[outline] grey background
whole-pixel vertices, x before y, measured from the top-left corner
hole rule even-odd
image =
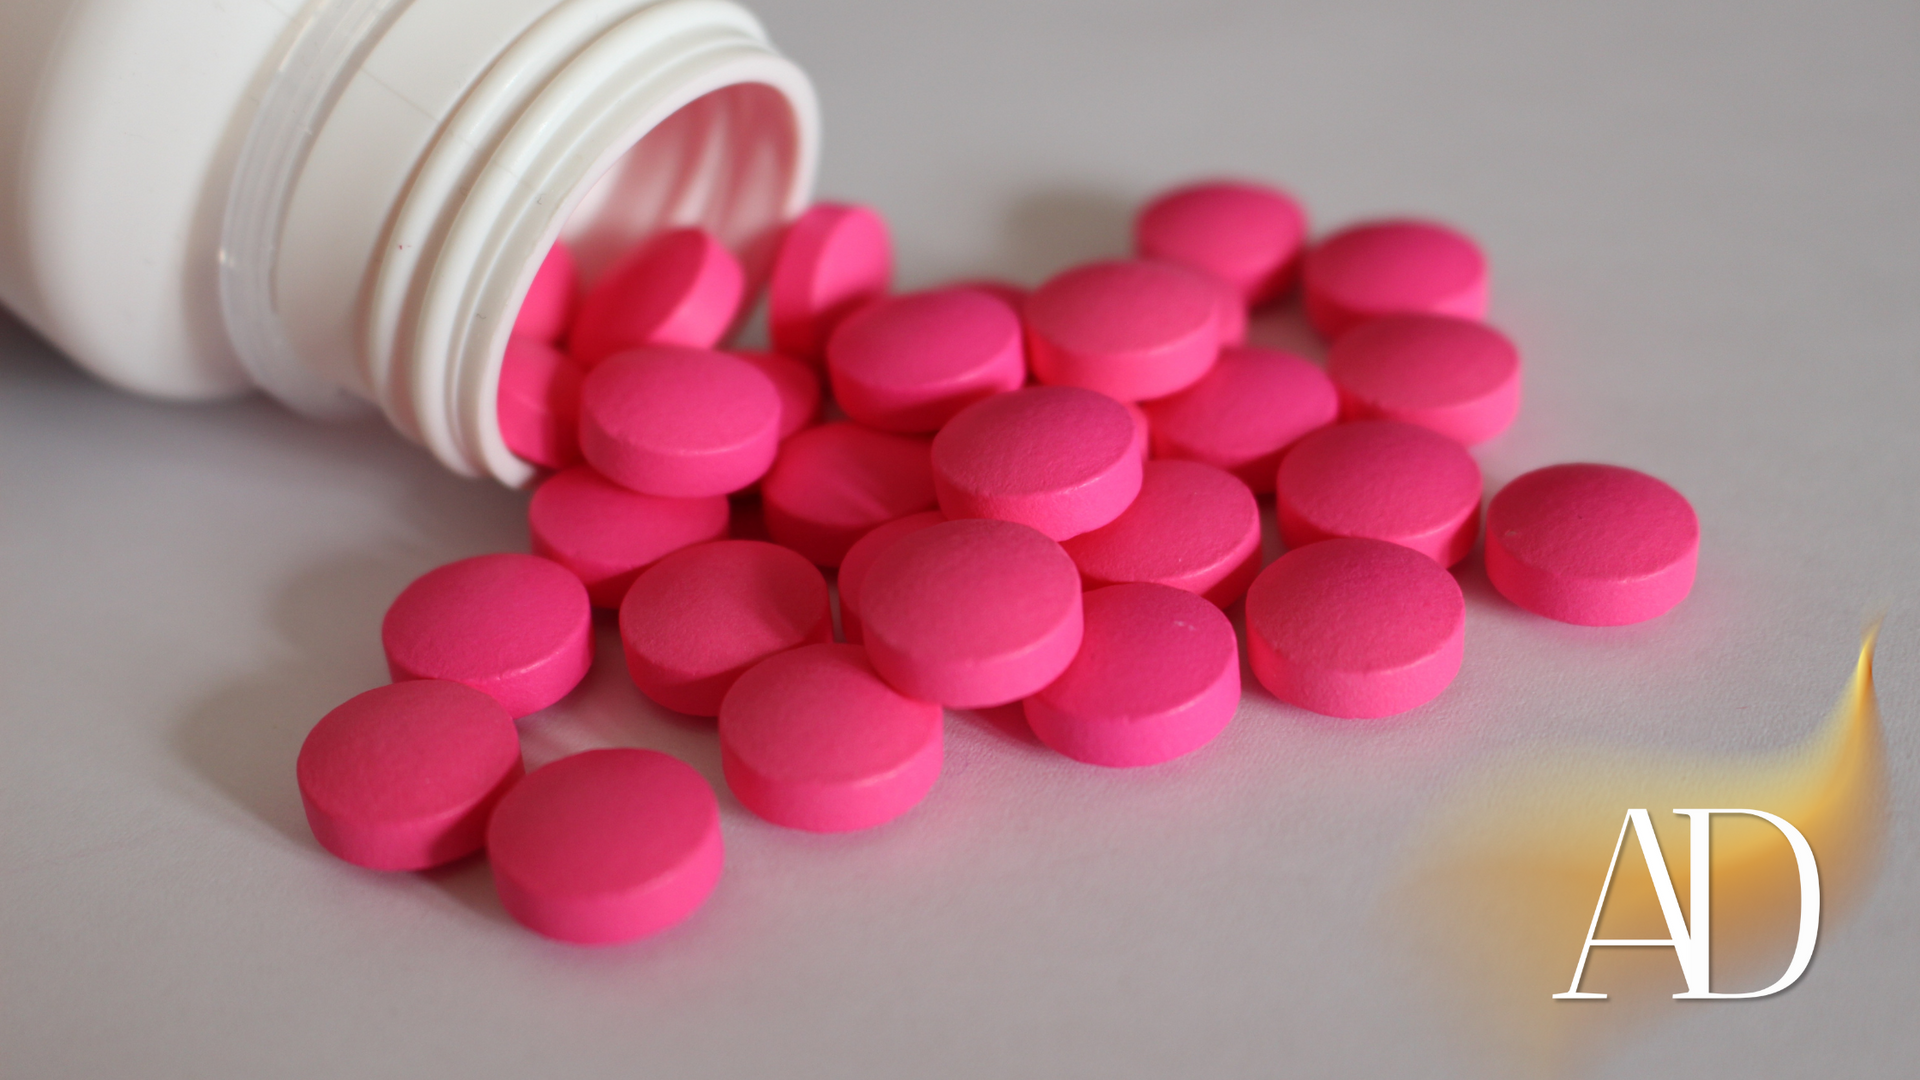
[[[0,1076],[1486,1076],[1502,1066],[1461,1045],[1377,924],[1377,904],[1435,799],[1480,760],[1585,746],[1732,756],[1794,745],[1815,729],[1840,690],[1866,616],[1887,612],[1879,669],[1895,810],[1887,858],[1863,904],[1827,930],[1803,984],[1759,1003],[1667,1010],[1585,1067],[1595,1076],[1902,1076],[1920,1056],[1910,1009],[1920,957],[1914,818],[1920,646],[1920,7],[1910,3],[877,3],[758,0],[777,41],[818,80],[828,125],[822,194],[874,202],[893,220],[904,286],[987,273],[1033,282],[1071,261],[1122,251],[1129,209],[1159,185],[1219,171],[1269,178],[1297,191],[1322,227],[1382,211],[1439,215],[1480,237],[1495,267],[1493,316],[1528,358],[1527,406],[1515,429],[1479,453],[1490,487],[1554,460],[1608,460],[1651,470],[1689,494],[1705,523],[1701,575],[1692,597],[1661,621],[1616,632],[1557,626],[1504,605],[1468,565],[1469,653],[1460,679],[1435,703],[1394,723],[1342,725],[1305,715],[1252,690],[1228,734],[1189,760],[1115,774],[1052,757],[998,717],[952,716],[944,780],[913,815],[870,834],[814,838],[761,824],[721,791],[730,871],[703,911],[659,939],[598,951],[556,946],[506,921],[480,861],[421,876],[362,873],[324,856],[305,829],[292,776],[299,740],[326,708],[384,679],[376,626],[399,587],[444,560],[523,545],[523,495],[456,478],[379,426],[318,426],[259,399],[193,408],[140,401],[94,384],[9,321],[0,328]],[[719,779],[712,734],[645,707],[602,640],[604,663],[582,692],[522,726],[534,762],[589,745],[656,745]]]

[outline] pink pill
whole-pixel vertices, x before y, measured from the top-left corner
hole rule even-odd
[[[1099,393],[1074,387],[1031,387],[981,400],[958,414],[933,438],[932,451],[933,478],[941,509],[951,518],[996,518],[1024,523],[1059,541],[1108,523],[1128,507],[1139,491],[1142,463],[1139,447],[1140,433],[1131,414],[1117,401]]]
[[[495,884],[504,908],[517,922],[547,937],[578,944],[611,944],[650,935],[682,922],[705,902],[720,878],[725,857],[717,801],[710,786],[694,769],[669,756],[649,749],[596,749],[564,757],[528,774],[499,804],[488,827],[487,846]]]
[[[1152,439],[1150,417],[1139,404],[1132,402],[1122,402],[1135,426],[1135,446],[1138,454],[1143,462],[1150,457]]]
[[[1334,539],[1290,551],[1265,569],[1248,590],[1246,605],[1248,655],[1257,680],[1279,699],[1327,716],[1374,719],[1399,713],[1431,700],[1447,687],[1460,669],[1464,639],[1464,599],[1453,577],[1432,560],[1399,545],[1371,539]]]
[[[740,674],[770,655],[803,645],[832,640],[829,588],[819,570],[798,554],[774,544],[751,540],[723,540],[692,546],[663,557],[635,579],[619,608],[619,627],[629,671],[640,691],[665,707],[696,716],[717,716],[722,698]]]
[[[382,624],[382,641],[393,680],[444,679],[461,683],[492,695],[515,718],[557,703],[583,679],[592,661],[591,611],[585,587],[572,572],[549,560],[526,554],[504,553],[467,558],[431,570],[407,586],[389,607]]]
[[[306,737],[297,760],[298,785],[309,825],[322,848],[350,863],[377,870],[416,870],[438,865],[472,854],[483,846],[487,821],[497,801],[524,773],[517,732],[511,718],[494,698],[456,682],[414,679],[363,692],[327,713]]]
[[[1300,440],[1283,459],[1277,475],[1277,508],[1280,533],[1288,548],[1298,548],[1334,537],[1363,537],[1393,542],[1424,554],[1445,568],[1467,556],[1478,534],[1482,478],[1477,464],[1459,443],[1422,427],[1393,421],[1361,421],[1324,428]]]
[[[1023,314],[1028,330],[1028,355],[1034,374],[1041,383],[1089,388],[1120,400],[1146,400],[1177,392],[1201,378],[1212,365],[1219,349],[1223,302],[1219,283],[1171,263],[1116,259],[1069,269],[1044,283],[1029,296]]]
[[[576,266],[569,248],[563,243],[556,242],[549,250],[535,274],[515,319],[512,334],[548,343],[557,343],[566,337],[575,312],[578,295],[578,279]]]
[[[529,503],[528,518],[533,552],[573,571],[586,586],[593,606],[616,609],[638,573],[665,555],[690,545],[727,536],[730,506],[724,495],[682,499],[639,494],[607,480],[586,466],[578,466],[553,475],[538,487]]]
[[[735,350],[730,354],[751,364],[762,371],[773,383],[781,402],[781,416],[779,438],[783,441],[800,431],[815,425],[819,419],[822,401],[822,390],[818,374],[806,364],[783,355],[768,352]]]
[[[837,566],[853,543],[871,529],[890,520],[931,508],[935,503],[929,442],[925,439],[882,432],[843,421],[810,429],[787,441],[761,487],[767,527],[772,538],[822,566]]]
[[[1584,625],[1624,625],[1654,618],[1678,604],[1689,593],[1695,576],[1699,542],[1698,517],[1685,497],[1660,480],[1631,469],[1603,464],[1564,464],[1533,471],[1513,480],[1494,497],[1488,508],[1486,567],[1493,586],[1517,606],[1561,621]]]
[[[980,291],[961,288],[901,295],[874,302],[844,319],[833,332],[826,347],[827,367],[835,398],[851,419],[881,430],[905,433],[934,433],[962,408],[986,397],[1020,388],[1027,379],[1020,320],[1010,306]]]
[[[1214,368],[1189,389],[1146,405],[1156,457],[1201,461],[1232,472],[1258,494],[1272,493],[1276,471],[1284,451],[1304,436],[1336,421],[1339,398],[1325,373],[1305,359],[1277,350],[1255,347],[1224,348]]]
[[[1127,583],[1092,590],[1084,596],[1085,633],[1078,653],[1059,678],[1024,702],[1024,712],[1034,734],[1047,745],[1078,761],[1113,767],[1135,767],[1161,763],[1185,755],[1213,740],[1233,718],[1241,696],[1238,643],[1231,623],[1219,609],[1191,592],[1152,583]]]
[[[717,720],[722,763],[728,785],[746,808],[774,824],[817,832],[843,832],[874,827],[900,816],[922,801],[937,780],[942,763],[942,707],[901,695],[881,679],[860,646],[828,643],[808,646],[770,657],[741,676],[725,698]]]
[[[724,494],[747,487],[767,472],[779,447],[783,403],[772,381],[754,364],[726,354],[692,348],[657,346],[626,351],[603,361],[587,374],[581,389],[580,441],[583,455],[602,475],[636,491],[659,496],[690,497]]]
[[[1308,224],[1299,204],[1285,192],[1270,186],[1240,181],[1223,180],[1189,185],[1161,194],[1143,208],[1134,223],[1135,249],[1143,257],[1178,263],[1213,276],[1229,284],[1243,304],[1258,304],[1279,294],[1291,283]]]
[[[1422,312],[1476,319],[1483,315],[1487,304],[1487,271],[1485,258],[1472,239],[1442,224],[1413,220],[1388,220],[1360,224],[1339,231],[1312,248],[1305,257],[1303,274],[1308,318],[1323,335],[1332,339],[1364,320],[1393,313]]]
[[[1518,351],[1507,337],[1484,323],[1442,315],[1400,314],[1373,319],[1342,335],[1329,350],[1327,371],[1339,391],[1343,419],[1395,419],[1432,429],[1468,446],[1498,435],[1512,423],[1520,404],[1521,369]]]
[[[840,562],[836,581],[840,603],[841,626],[844,640],[857,645],[863,641],[863,628],[859,614],[859,598],[866,575],[875,559],[900,538],[947,520],[942,512],[935,510],[908,515],[875,527],[853,544]]]
[[[1243,344],[1248,333],[1250,316],[1246,304],[1235,290],[1224,282],[1216,282],[1220,297],[1217,321],[1218,339],[1221,346],[1235,346]]]
[[[778,247],[769,283],[768,302],[769,333],[776,351],[817,364],[836,324],[852,311],[887,294],[892,274],[892,247],[887,225],[877,212],[864,206],[818,203],[789,225]]]
[[[1196,593],[1222,608],[1240,598],[1259,570],[1261,531],[1258,505],[1250,489],[1235,477],[1213,466],[1190,461],[1160,460],[1146,462],[1140,493],[1128,509],[1110,523],[1061,543],[1079,568],[1085,589],[1129,582],[1150,582]]]
[[[501,368],[496,411],[502,436],[509,449],[525,460],[550,468],[564,468],[579,459],[578,430],[579,398],[583,375],[581,368],[554,346],[530,338],[510,337]]]
[[[576,360],[591,367],[616,352],[645,345],[667,345],[706,349],[721,340],[735,319],[745,290],[745,276],[737,259],[714,236],[694,227],[666,232],[628,253],[594,282],[582,302],[570,336],[570,348]]]
[[[898,539],[875,559],[860,590],[863,639],[874,666],[892,686],[911,697],[957,708],[977,708],[1011,703],[1036,692],[1059,676],[1078,650],[1082,635],[1082,595],[1078,571],[1059,545],[1031,527],[1008,521],[969,519],[936,524]]]

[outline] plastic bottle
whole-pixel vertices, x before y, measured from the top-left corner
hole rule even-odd
[[[664,225],[701,223],[729,243],[753,271],[763,269],[779,226],[809,199],[818,152],[818,106],[805,74],[775,51],[748,11],[726,0],[36,0],[0,12],[0,301],[92,373],[139,394],[200,400],[261,388],[305,414],[342,415],[375,406],[455,471],[522,484],[533,472],[503,444],[494,412],[500,360],[517,305],[550,244],[566,237],[588,277],[631,242]]]

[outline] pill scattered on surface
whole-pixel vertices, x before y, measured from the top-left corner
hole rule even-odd
[[[1011,703],[1036,692],[1058,677],[1079,649],[1082,633],[1082,589],[1076,567],[1059,545],[1036,530],[1014,522],[972,518],[936,524],[898,539],[873,561],[860,590],[863,640],[876,670],[895,688],[914,698],[958,708],[980,708]]]
[[[1331,339],[1366,319],[1400,312],[1422,312],[1477,319],[1484,315],[1488,291],[1486,261],[1476,243],[1458,231],[1438,223],[1405,219],[1369,222],[1342,229],[1308,250],[1303,262],[1303,278],[1308,318],[1321,333]]]
[[[667,345],[706,349],[723,338],[738,313],[745,287],[745,274],[734,255],[712,235],[694,227],[664,232],[613,264],[589,289],[574,320],[568,346],[576,360],[590,367],[616,352],[645,345]]]
[[[869,207],[818,202],[787,227],[776,253],[768,289],[768,329],[775,351],[818,364],[829,336],[840,320],[863,305],[886,295],[891,281],[893,258],[890,234],[883,218]]]
[[[487,821],[497,801],[524,773],[516,728],[507,712],[493,697],[456,682],[420,679],[386,685],[358,695],[327,713],[306,737],[296,761],[298,784],[308,823],[321,846],[346,862],[377,870],[415,870],[440,865],[472,854],[483,846]]]
[[[1338,390],[1343,419],[1394,419],[1427,427],[1466,445],[1481,443],[1501,433],[1513,422],[1521,402],[1521,368],[1519,352],[1505,335],[1485,323],[1443,315],[1401,314],[1371,319],[1339,337],[1329,349],[1327,372]]]
[[[1142,465],[1139,431],[1131,414],[1112,397],[1074,386],[1030,387],[985,399],[960,412],[935,436],[932,445],[933,480],[941,509],[951,518],[996,518],[1026,524],[1059,541],[1110,522],[1129,506],[1139,490]]]
[[[1029,295],[1023,311],[1028,333],[1028,359],[1036,379],[1045,384],[1088,388],[1120,400],[1146,400],[1177,392],[1204,376],[1219,351],[1223,309],[1220,284],[1175,264],[1139,260],[1114,260],[1077,266],[1051,278]]]
[[[1174,262],[1211,275],[1228,284],[1244,305],[1258,304],[1279,295],[1292,281],[1307,227],[1306,216],[1294,198],[1271,186],[1242,181],[1220,180],[1187,185],[1157,196],[1140,211],[1134,222],[1135,251],[1143,257]]]
[[[1298,548],[1333,537],[1362,537],[1389,541],[1420,552],[1445,568],[1466,557],[1478,535],[1482,478],[1477,464],[1461,444],[1426,428],[1395,421],[1380,420],[1338,424],[1302,437],[1282,460],[1277,476],[1276,508],[1281,536],[1288,548]]]
[[[906,697],[881,680],[861,646],[819,643],[771,656],[739,677],[721,705],[717,722],[722,764],[728,786],[749,810],[774,824],[816,832],[840,832],[870,828],[897,818],[921,802],[935,784],[942,764],[942,707]]]
[[[949,519],[937,509],[908,515],[878,526],[864,535],[850,547],[840,562],[836,579],[843,639],[848,643],[859,644],[863,642],[863,630],[859,612],[859,599],[866,575],[874,560],[896,540]]]
[[[1144,406],[1151,426],[1155,456],[1200,461],[1230,471],[1258,494],[1272,493],[1279,461],[1287,448],[1304,436],[1336,421],[1339,399],[1327,375],[1311,362],[1289,353],[1261,347],[1224,348],[1215,366],[1193,387]]]
[[[822,566],[837,566],[855,541],[875,527],[893,519],[932,508],[936,504],[928,439],[882,432],[843,421],[812,428],[789,439],[760,488],[769,536]]]
[[[827,368],[836,401],[852,420],[882,430],[903,433],[934,433],[963,407],[991,395],[1020,388],[1027,376],[1021,323],[1015,312],[1002,301],[975,289],[960,288],[900,295],[877,301],[843,319],[826,345]]]
[[[508,448],[521,458],[548,468],[564,468],[579,459],[578,414],[583,373],[579,366],[556,347],[532,338],[512,337],[507,344],[501,368],[497,402],[497,415],[501,434]]]
[[[651,935],[686,920],[708,898],[722,874],[724,853],[717,801],[709,784],[691,767],[667,755],[651,750],[617,748],[591,750],[559,759],[528,774],[499,802],[488,829],[487,844],[494,881],[504,908],[517,922],[548,937],[578,944],[611,944]]]
[[[1131,506],[1111,523],[1061,542],[1079,568],[1085,589],[1127,582],[1150,582],[1196,593],[1222,608],[1240,598],[1259,570],[1261,531],[1258,505],[1251,490],[1234,476],[1210,465],[1190,461],[1158,460],[1146,462],[1140,493]]]
[[[529,502],[528,519],[533,552],[574,572],[585,586],[594,607],[617,608],[636,575],[664,555],[694,544],[727,536],[730,510],[727,498],[719,495],[685,499],[643,495],[611,482],[586,466],[577,466],[552,475],[538,486]]]
[[[576,265],[570,250],[564,243],[556,242],[549,250],[536,272],[514,321],[512,334],[552,344],[562,341],[567,335],[576,310],[579,289]]]
[[[1460,668],[1464,643],[1464,599],[1455,579],[1431,559],[1396,544],[1370,539],[1331,539],[1288,552],[1261,572],[1246,597],[1247,648],[1251,667],[1260,683],[1283,701],[1332,717],[1379,718],[1403,712],[1433,699],[1450,684]]]
[[[831,641],[832,628],[828,587],[820,571],[802,556],[778,545],[755,540],[722,540],[692,546],[665,556],[637,576],[619,607],[619,628],[629,672],[637,687],[652,700],[668,708],[696,716],[716,716],[723,697],[741,673],[772,654],[803,645]]]
[[[752,484],[766,472],[778,451],[782,417],[782,401],[772,381],[754,364],[727,354],[685,347],[656,346],[624,351],[597,364],[587,375],[581,389],[580,440],[584,458],[610,480],[642,493],[674,497],[694,497],[730,493]]]
[[[733,350],[730,354],[755,366],[772,381],[781,402],[779,437],[782,441],[818,422],[822,404],[822,390],[818,373],[805,364],[784,355],[761,351]]]
[[[491,695],[516,719],[558,702],[582,680],[592,661],[591,611],[585,586],[571,571],[549,560],[528,554],[500,553],[459,560],[427,572],[408,585],[389,607],[382,625],[382,642],[393,680],[444,679],[462,683]]]
[[[1687,499],[1666,483],[1636,470],[1604,464],[1563,464],[1529,472],[1502,488],[1488,504],[1486,562],[1489,579],[1500,593],[1524,609],[1565,622],[1597,626],[1623,625],[1652,619],[1674,607],[1690,592],[1695,575],[1699,544],[1699,520]]]

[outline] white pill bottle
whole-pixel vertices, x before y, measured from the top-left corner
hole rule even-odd
[[[144,394],[192,401],[261,389],[308,415],[342,415],[375,407],[454,470],[519,485],[533,473],[502,441],[495,406],[501,357],[514,313],[549,245],[564,236],[587,277],[639,238],[665,225],[702,224],[762,272],[780,226],[809,199],[818,154],[818,105],[805,74],[774,50],[756,19],[731,0],[7,0],[0,14],[0,302],[104,381]]]

